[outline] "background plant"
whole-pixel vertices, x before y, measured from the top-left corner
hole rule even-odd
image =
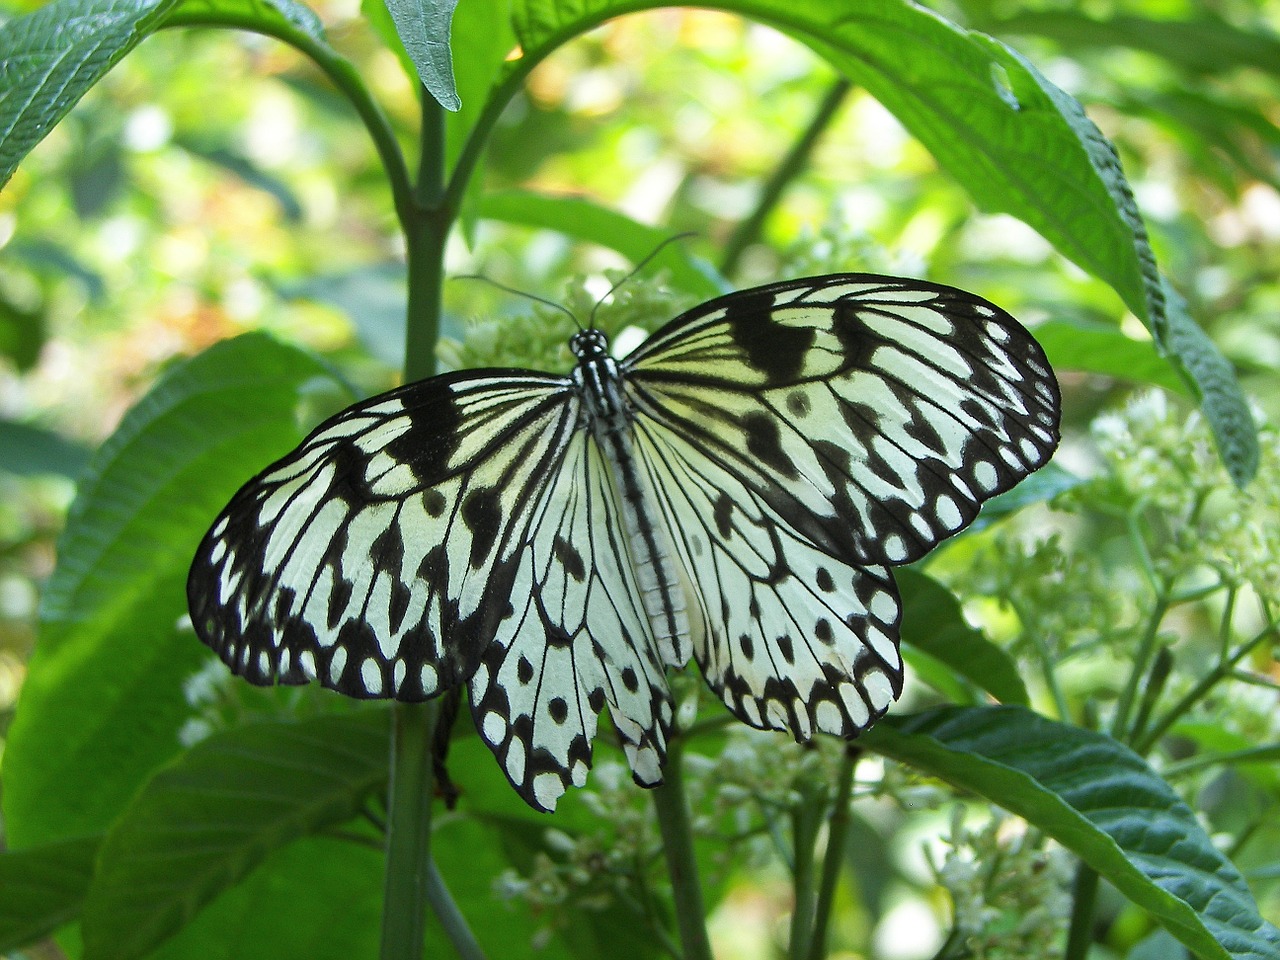
[[[434,364],[436,315],[446,363],[556,364],[565,322],[476,283],[438,284],[442,263],[585,306],[603,291],[602,271],[639,258],[676,229],[701,238],[663,253],[660,279],[634,282],[599,317],[614,328],[653,325],[726,284],[850,268],[924,275],[977,290],[1032,321],[1068,388],[1070,427],[1060,464],[1003,506],[1009,517],[947,547],[903,581],[913,689],[898,715],[847,753],[834,742],[809,750],[726,726],[693,677],[685,681],[684,785],[714,942],[726,955],[821,955],[824,946],[902,956],[908,891],[948,891],[939,956],[1038,956],[1061,941],[1069,954],[1171,955],[1151,919],[1205,955],[1275,956],[1275,939],[1232,874],[1190,874],[1187,861],[1216,856],[1194,819],[1118,741],[1152,758],[1248,877],[1267,917],[1276,917],[1275,432],[1257,442],[1231,367],[1268,421],[1275,417],[1275,68],[1280,50],[1261,4],[1170,10],[949,5],[950,19],[1004,38],[1087,104],[1122,152],[1171,288],[1161,285],[1110,152],[1067,99],[1003,46],[898,3],[723,5],[790,33],[792,41],[723,14],[666,11],[625,18],[566,42],[632,4],[461,3],[452,28],[454,83],[439,56],[449,6],[321,12],[279,0],[56,3],[0,32],[0,163],[13,177],[0,195],[0,347],[5,352],[3,660],[7,701],[0,943],[14,947],[61,927],[60,950],[97,955],[347,956],[376,950],[382,914],[386,710],[363,711],[320,691],[255,691],[214,672],[181,617],[181,582],[194,542],[231,490],[329,411]],[[693,957],[686,887],[672,896],[650,803],[603,754],[589,786],[548,819],[520,807],[463,719],[449,757],[460,806],[432,820],[430,949],[502,956],[680,952]],[[80,477],[53,569],[51,542],[71,494],[65,477]],[[422,76],[442,102],[461,94],[457,115],[414,93]],[[1170,868],[1175,897],[1143,870]],[[991,820],[983,796],[1023,818]],[[914,857],[928,828],[946,839]],[[399,768],[409,797],[431,795]],[[192,26],[245,27],[232,37]]]

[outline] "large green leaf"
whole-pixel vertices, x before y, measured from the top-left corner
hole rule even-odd
[[[946,709],[882,722],[860,740],[869,748],[976,793],[1021,816],[1068,848],[1202,957],[1241,960],[1275,960],[1280,954],[1280,932],[1261,918],[1244,879],[1214,845],[1189,808],[1139,756],[1108,736],[1050,720],[1018,706]]]
[[[247,477],[297,443],[314,415],[311,385],[319,383],[335,389],[331,374],[312,357],[259,334],[221,343],[167,371],[97,453],[83,479],[58,548],[58,563],[42,599],[40,634],[6,748],[2,773],[6,829],[14,847],[102,832],[152,770],[179,751],[177,732],[191,711],[183,696],[183,681],[204,663],[208,653],[178,621],[185,615],[185,574],[196,544],[219,509]]]
[[[0,27],[0,188],[8,181],[23,158],[83,96],[97,82],[142,40],[164,26],[182,23],[220,22],[281,36],[299,33],[318,43],[323,36],[319,20],[311,9],[296,0],[56,0],[30,14],[14,19]]]
[[[5,954],[49,935],[78,916],[92,874],[94,859],[101,837],[74,839],[13,852],[0,853],[0,889],[5,893],[0,899],[0,953]]]
[[[903,599],[901,635],[904,641],[947,665],[953,671],[1003,703],[1025,705],[1029,703],[1028,693],[1012,657],[966,621],[958,599],[941,584],[924,573],[908,568],[898,568],[893,573]]]
[[[1160,288],[1143,228],[1110,146],[1075,102],[1004,45],[984,35],[967,32],[906,0],[721,0],[707,4],[772,25],[814,48],[891,110],[986,210],[1008,212],[1035,227],[1064,254],[1112,285],[1135,312],[1161,327]],[[474,53],[487,59],[492,89],[471,133],[482,136],[528,71],[568,39],[616,15],[663,5],[643,0],[511,0],[511,19],[520,56],[499,64],[513,45],[506,43]],[[485,76],[485,68],[473,62],[470,69],[479,77]],[[492,32],[506,34],[505,25],[496,25]]]
[[[1036,325],[1034,334],[1055,369],[1084,371],[1133,382],[1150,384],[1185,395],[1191,393],[1185,381],[1168,359],[1160,354],[1152,340],[1137,340],[1127,336],[1113,325],[1076,319],[1059,319]]]
[[[371,793],[386,786],[388,719],[385,709],[350,715],[321,717],[297,723],[276,722],[247,725],[219,733],[198,744],[150,780],[109,831],[99,854],[98,868],[85,901],[82,925],[86,960],[141,958],[184,926],[208,903],[249,874],[269,853],[295,839],[354,818]]]

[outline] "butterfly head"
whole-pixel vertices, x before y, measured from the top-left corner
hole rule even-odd
[[[608,340],[605,333],[595,328],[588,328],[575,333],[570,340],[569,345],[572,352],[579,361],[590,361],[608,357]]]

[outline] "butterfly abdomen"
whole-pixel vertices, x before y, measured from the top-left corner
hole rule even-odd
[[[603,333],[599,341],[591,340],[589,348],[582,350],[573,378],[582,395],[583,407],[592,436],[609,467],[627,536],[642,602],[663,660],[671,666],[684,666],[690,655],[689,599],[683,589],[672,551],[654,503],[640,477],[632,447],[632,415],[622,388],[622,379],[617,363],[603,352]]]

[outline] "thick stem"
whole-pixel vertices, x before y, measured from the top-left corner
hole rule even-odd
[[[1078,863],[1073,888],[1073,905],[1064,960],[1085,960],[1092,938],[1092,930],[1096,897],[1099,879],[1097,872],[1083,863]]]
[[[808,953],[809,960],[820,960],[827,956],[827,936],[834,903],[835,894],[844,859],[850,821],[850,805],[852,785],[861,749],[847,744],[838,775],[834,805],[828,824],[828,838],[814,913],[813,930]]]
[[[394,708],[381,960],[419,960],[422,956],[426,906],[430,899],[455,944],[475,944],[432,864],[429,847],[434,786],[431,750],[440,701],[434,700],[424,704],[397,703]],[[421,379],[435,372],[435,343],[439,329],[444,246],[450,220],[438,207],[443,191],[443,123],[439,104],[423,89],[419,177],[405,223],[408,254],[408,290],[405,379]]]
[[[794,901],[791,921],[789,955],[795,960],[803,960],[808,956],[813,938],[816,907],[815,849],[826,801],[825,783],[805,781],[799,784],[800,801],[792,810],[793,885]]]
[[[713,960],[705,923],[705,913],[694,848],[691,824],[682,778],[680,748],[677,742],[672,742],[664,769],[665,783],[651,791],[663,841],[664,853],[673,890],[673,897],[684,960]]]
[[[744,251],[759,238],[765,221],[776,205],[786,187],[803,169],[817,141],[832,119],[851,87],[850,81],[841,76],[832,84],[803,132],[762,187],[756,206],[752,213],[738,225],[726,244],[719,271],[726,276],[732,276]]]
[[[389,797],[380,960],[419,960],[423,953],[423,939],[430,867],[430,839],[433,792],[433,769],[431,759],[431,740],[438,707],[437,700],[422,704],[397,703],[393,710]]]

